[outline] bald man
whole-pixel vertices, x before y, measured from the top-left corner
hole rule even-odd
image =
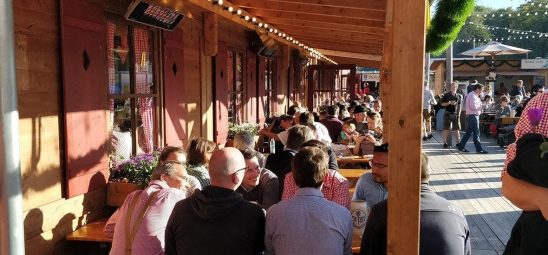
[[[176,204],[168,222],[165,235],[165,255],[184,254],[189,255],[198,254],[206,254],[211,255],[222,254],[259,255],[264,249],[264,238],[265,214],[259,205],[244,200],[242,196],[235,191],[240,185],[244,177],[246,166],[244,158],[240,151],[234,148],[225,148],[214,151],[209,162],[209,172],[211,180],[211,185],[206,187],[201,191],[195,191],[191,197]]]

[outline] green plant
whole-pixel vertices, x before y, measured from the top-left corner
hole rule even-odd
[[[444,52],[456,38],[467,19],[471,14],[474,8],[474,0],[440,0],[438,3],[435,14],[428,29],[426,39],[426,52],[432,53],[434,55],[438,55]]]
[[[151,153],[146,153],[131,157],[130,159],[119,164],[111,167],[109,180],[115,182],[127,182],[137,184],[140,188],[144,188],[148,185],[153,171],[157,164],[160,151],[156,150]]]
[[[243,131],[247,131],[254,135],[258,135],[259,127],[259,125],[254,123],[247,123],[237,124],[229,123],[229,134],[228,132],[229,137],[233,138],[235,134],[236,134]]]

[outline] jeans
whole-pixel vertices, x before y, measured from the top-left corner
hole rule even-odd
[[[477,115],[467,115],[466,118],[466,132],[459,144],[457,144],[457,148],[460,150],[464,149],[467,142],[471,135],[473,135],[473,141],[477,152],[483,151],[482,146],[481,148],[480,140],[479,135],[480,137],[479,124],[479,116]]]

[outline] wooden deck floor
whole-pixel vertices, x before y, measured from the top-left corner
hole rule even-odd
[[[471,153],[462,153],[455,149],[442,149],[441,131],[434,134],[434,138],[423,143],[423,150],[429,155],[431,172],[431,185],[438,194],[455,203],[464,211],[471,231],[472,254],[495,254],[502,254],[512,228],[521,211],[507,200],[501,196],[500,174],[505,157],[505,151],[496,144],[494,139],[481,137],[482,146],[490,154],[476,154],[471,140],[466,144]]]

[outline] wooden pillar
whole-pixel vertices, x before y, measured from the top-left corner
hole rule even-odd
[[[387,73],[390,89],[389,104],[389,138],[390,142],[389,155],[389,165],[396,170],[390,172],[388,184],[388,240],[387,254],[419,254],[420,190],[421,122],[424,74],[425,28],[425,14],[427,1],[421,0],[398,1],[398,5],[394,4],[397,0],[387,0],[387,13],[392,13],[392,21],[395,25],[390,28],[391,47],[385,49],[385,54],[390,54],[385,63],[388,67]]]
[[[281,55],[279,67],[281,67],[277,71],[279,72],[277,86],[277,105],[276,109],[278,114],[282,114],[285,113],[288,106],[289,99],[287,95],[289,94],[288,87],[288,83],[289,57],[290,49],[288,45],[282,45],[281,50]]]
[[[200,86],[201,112],[201,136],[207,139],[212,141],[215,139],[214,134],[214,120],[213,91],[213,83],[212,79],[213,75],[213,65],[212,61],[213,57],[206,55],[205,51],[205,36],[201,38],[204,42],[203,46],[201,47],[200,58],[200,80],[201,88]]]
[[[214,56],[217,54],[218,46],[218,17],[216,13],[208,12],[204,12],[203,19],[204,53],[207,56]]]

